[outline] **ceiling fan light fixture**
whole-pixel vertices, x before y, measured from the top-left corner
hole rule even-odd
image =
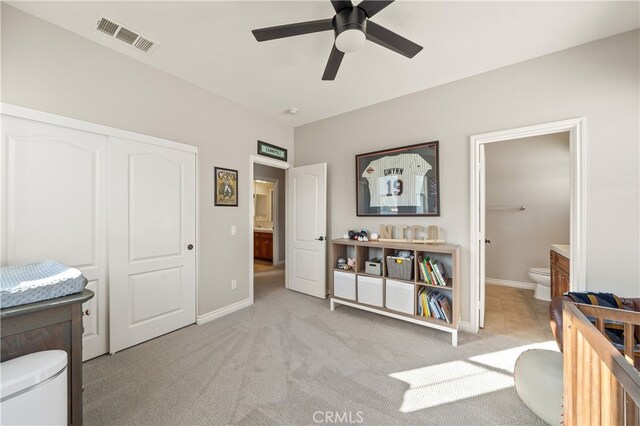
[[[366,13],[361,9],[357,7],[347,8],[341,10],[335,15],[333,24],[335,29],[335,45],[337,49],[344,53],[357,51],[365,45],[366,41]]]
[[[345,53],[356,51],[361,48],[369,41],[411,59],[422,50],[421,46],[369,20],[378,13],[394,2],[394,0],[360,0],[355,6],[351,0],[330,0],[336,13],[332,18],[281,25],[251,30],[254,36],[259,42],[334,30],[334,42],[322,77],[322,81],[331,81],[335,79]]]
[[[347,53],[356,51],[360,49],[365,45],[366,41],[366,35],[359,29],[347,29],[336,36],[335,43],[336,48],[342,52]]]

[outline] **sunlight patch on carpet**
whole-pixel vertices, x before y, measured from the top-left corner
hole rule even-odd
[[[390,374],[392,378],[406,382],[409,386],[403,397],[399,412],[408,413],[462,400],[506,389],[514,386],[513,371],[516,360],[521,353],[530,349],[554,349],[555,341],[549,341],[507,349],[471,357],[467,360],[458,360]]]
[[[471,361],[495,368],[500,369],[512,374],[514,370],[515,363],[517,359],[524,351],[532,349],[542,349],[555,351],[559,351],[557,344],[553,339],[549,341],[536,343],[512,348],[471,357],[468,359]]]

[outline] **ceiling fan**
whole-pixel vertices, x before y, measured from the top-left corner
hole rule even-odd
[[[334,80],[345,53],[355,51],[364,46],[367,39],[373,42],[409,58],[413,57],[422,50],[421,46],[369,20],[375,15],[393,2],[395,0],[364,0],[354,7],[351,0],[330,0],[336,13],[333,18],[310,21],[252,30],[253,34],[258,42],[324,31],[333,30],[335,39],[322,79],[327,80]]]

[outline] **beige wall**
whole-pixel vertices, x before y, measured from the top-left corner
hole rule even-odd
[[[250,154],[256,154],[257,140],[264,140],[288,149],[293,159],[293,130],[288,127],[219,96],[72,33],[3,4],[2,9],[1,58],[2,62],[1,101],[13,104],[198,146],[199,150],[199,220],[200,226],[198,311],[201,315],[249,298],[249,264],[253,255],[249,247],[249,178]],[[213,170],[214,166],[237,169],[239,173],[239,207],[213,207]],[[238,236],[231,236],[231,225],[238,226]],[[231,279],[237,279],[237,289],[231,290]]]
[[[278,239],[278,262],[285,262],[285,240],[286,236],[285,231],[286,191],[285,170],[272,167],[260,164],[254,164],[254,177],[261,177],[278,181],[278,208],[277,206],[278,216],[277,221],[274,225],[274,233],[277,233]]]
[[[586,216],[587,288],[593,290],[607,290],[626,296],[640,296],[639,197],[639,91],[639,31],[636,30],[461,80],[300,127],[295,129],[296,166],[321,162],[328,162],[329,230],[331,237],[340,237],[349,227],[377,229],[381,223],[439,225],[446,230],[447,241],[462,245],[462,305],[464,321],[469,321],[469,263],[470,135],[583,116],[587,118],[586,139]],[[442,215],[438,218],[358,218],[355,211],[354,154],[433,140],[440,140],[440,180]]]
[[[530,267],[549,267],[549,244],[570,244],[570,167],[569,134],[565,132],[556,134],[485,144],[486,206],[486,238],[492,242],[486,245],[486,278],[529,283],[533,282],[526,273]],[[524,205],[526,210],[499,210],[491,207],[516,206]]]

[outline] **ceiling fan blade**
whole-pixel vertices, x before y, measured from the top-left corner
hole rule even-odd
[[[341,63],[344,56],[344,53],[337,49],[334,44],[332,49],[323,75],[321,80],[334,80],[336,76]]]
[[[343,9],[348,8],[352,8],[353,6],[352,1],[350,0],[330,0],[334,9],[336,13]]]
[[[412,58],[423,49],[423,47],[371,21],[367,22],[366,38],[371,41],[409,58]]]
[[[333,30],[332,18],[319,20],[295,23],[259,29],[251,30],[256,39],[259,42],[312,33]]]
[[[391,4],[395,0],[364,0],[356,6],[360,7],[359,8],[363,9],[366,13],[368,18],[372,18],[376,14]]]

